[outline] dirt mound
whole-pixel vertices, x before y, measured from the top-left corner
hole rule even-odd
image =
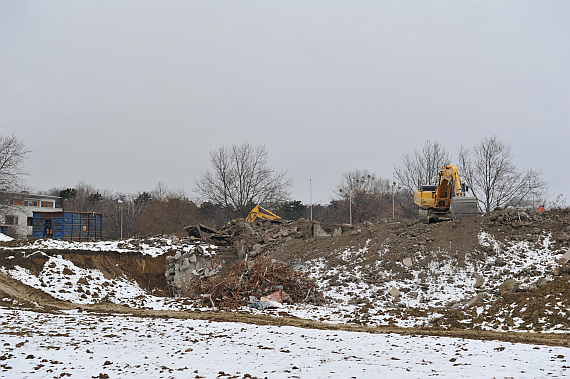
[[[552,235],[555,251],[569,246],[570,236],[570,209],[566,208],[538,213],[529,213],[512,209],[496,210],[480,217],[467,218],[452,222],[443,222],[432,224],[425,224],[414,221],[399,220],[377,224],[365,224],[354,227],[354,231],[332,239],[324,237],[287,239],[271,255],[286,261],[307,260],[314,259],[324,251],[329,251],[352,247],[363,248],[368,239],[370,250],[376,250],[384,244],[392,244],[395,252],[394,257],[403,257],[413,251],[434,251],[440,249],[451,250],[451,253],[463,254],[479,249],[478,232],[483,231],[500,239],[536,241],[544,230]]]
[[[538,288],[517,292],[504,291],[499,298],[488,306],[476,306],[463,310],[447,311],[443,317],[437,319],[434,324],[441,327],[464,329],[473,329],[480,330],[484,327],[500,330],[515,330],[541,332],[545,330],[560,330],[567,331],[570,327],[570,276],[566,274],[556,278],[551,282],[547,282]]]
[[[264,259],[278,263],[299,263],[316,283],[316,291],[325,295],[326,305],[315,311],[314,319],[360,325],[374,325],[387,327],[423,325],[425,330],[470,329],[484,331],[569,331],[568,315],[569,276],[556,265],[557,258],[567,250],[570,242],[570,209],[533,213],[526,210],[505,209],[491,212],[483,216],[433,224],[423,224],[416,221],[400,220],[376,224],[351,225],[326,225],[309,221],[258,221],[253,224],[238,219],[217,231],[205,231],[203,238],[189,237],[170,237],[125,241],[113,245],[109,251],[71,250],[47,244],[34,245],[10,242],[0,246],[0,265],[6,270],[24,269],[41,278],[46,286],[50,286],[47,274],[60,274],[64,296],[70,289],[86,291],[87,285],[76,286],[72,266],[45,267],[58,256],[80,268],[98,270],[106,278],[101,281],[98,304],[80,306],[134,311],[117,304],[106,304],[103,298],[104,285],[111,286],[122,278],[136,281],[140,288],[155,295],[170,297],[173,291],[165,277],[166,268],[178,264],[176,260],[168,261],[167,257],[185,256],[197,242],[217,246],[215,259],[229,267],[235,261]],[[71,303],[56,300],[38,289],[32,291],[11,282],[5,274],[0,286],[12,307],[20,304],[65,307],[74,307]],[[262,290],[270,293],[284,283],[272,283]],[[217,294],[212,289],[202,288],[205,295]],[[238,295],[240,305],[246,292],[235,291]],[[226,282],[230,291],[240,282]],[[157,255],[144,255],[151,248]],[[221,291],[219,298],[229,297]]]
[[[48,307],[48,309],[69,309],[69,305],[61,301],[56,299],[42,291],[23,284],[23,283],[1,272],[0,273],[0,298],[3,305],[10,307],[23,307],[40,308]]]

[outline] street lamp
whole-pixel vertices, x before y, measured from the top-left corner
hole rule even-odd
[[[350,225],[352,225],[352,184],[350,187],[350,193],[348,197],[348,211],[350,215]]]
[[[123,201],[119,199],[118,202],[119,203],[121,204],[121,211],[120,228],[120,237],[122,240],[123,236]]]
[[[395,217],[395,196],[396,184],[394,174],[393,175],[392,192],[392,206],[393,220]],[[400,185],[399,187],[398,185],[398,192],[401,188]]]

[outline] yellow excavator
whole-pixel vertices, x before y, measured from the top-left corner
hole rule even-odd
[[[419,206],[419,220],[425,223],[432,221],[455,220],[478,215],[478,209],[477,200],[473,197],[467,197],[466,193],[469,189],[464,180],[459,177],[458,171],[455,165],[445,164],[439,172],[439,183],[436,185],[424,185],[420,189],[415,191],[414,198],[414,203]]]
[[[257,205],[249,214],[245,220],[253,223],[257,218],[269,220],[274,220],[282,218],[278,216],[268,210],[264,208],[259,205]]]

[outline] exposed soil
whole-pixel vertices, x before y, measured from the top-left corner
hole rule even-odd
[[[336,237],[311,237],[298,228],[298,223],[266,223],[257,226],[254,244],[258,245],[257,254],[284,262],[306,262],[321,258],[326,265],[334,267],[344,264],[348,273],[361,266],[365,282],[377,284],[387,280],[410,280],[411,271],[401,264],[405,258],[413,259],[415,271],[425,271],[433,261],[445,260],[459,266],[464,265],[468,255],[470,260],[479,260],[482,265],[501,265],[501,251],[480,245],[477,233],[484,231],[507,245],[515,241],[540,242],[545,233],[551,236],[550,250],[556,255],[561,255],[568,249],[570,238],[570,209],[564,209],[530,214],[514,210],[500,210],[481,217],[427,225],[412,221],[399,221],[343,228],[343,234]],[[113,313],[126,313],[142,317],[169,317],[252,323],[267,325],[288,325],[306,328],[443,336],[564,346],[568,346],[570,337],[569,333],[542,333],[541,325],[548,324],[570,328],[569,313],[560,313],[559,309],[570,309],[570,277],[562,271],[562,275],[551,277],[541,286],[513,292],[491,288],[485,289],[497,294],[490,306],[481,311],[474,307],[456,309],[442,308],[437,311],[443,315],[431,324],[420,328],[401,328],[393,326],[371,326],[355,319],[351,324],[334,324],[293,318],[284,313],[275,318],[277,310],[264,315],[255,315],[233,311],[186,312],[139,310],[107,302],[80,305],[56,299],[42,291],[28,286],[0,272],[0,296],[3,307],[26,308],[57,314],[62,310],[79,309],[90,312]],[[36,274],[42,270],[50,255],[59,255],[82,268],[99,270],[110,279],[123,276],[136,281],[140,287],[155,295],[170,296],[172,292],[165,278],[166,254],[156,257],[134,253],[51,250],[40,253],[23,245],[17,250],[0,250],[0,266],[8,269],[18,266],[25,268]],[[494,323],[499,327],[513,323],[513,318],[523,319],[519,329],[533,333],[484,331],[476,326],[483,322]],[[340,261],[337,253],[350,248],[361,251],[359,259],[351,262]],[[398,310],[397,318],[422,314],[426,309],[407,308]],[[331,285],[343,286],[344,277],[338,276],[330,280]],[[226,259],[237,259],[229,243]],[[380,277],[377,270],[381,266],[391,277]],[[3,245],[15,248],[20,242],[10,242]],[[242,239],[244,230],[233,234]],[[366,306],[362,306],[359,312],[366,312]],[[380,257],[378,251],[385,251]]]
[[[26,268],[36,275],[41,271],[49,256],[59,255],[72,262],[77,266],[86,269],[95,269],[101,271],[107,279],[112,279],[123,275],[132,280],[136,281],[140,287],[158,296],[171,296],[171,291],[164,277],[166,262],[166,255],[155,257],[134,253],[102,252],[85,251],[51,250],[43,251],[44,254],[38,254],[36,250],[21,250],[8,254],[0,252],[0,266],[10,269],[16,266]]]
[[[519,343],[556,346],[570,346],[570,334],[497,332],[448,328],[434,326],[429,328],[402,328],[391,326],[375,326],[340,324],[332,324],[289,317],[287,314],[280,313],[279,317],[275,317],[278,311],[268,315],[254,315],[247,313],[218,311],[202,312],[187,312],[165,311],[137,310],[111,303],[102,303],[87,305],[79,305],[56,299],[41,291],[30,287],[0,272],[0,296],[7,297],[20,300],[17,306],[10,301],[2,300],[3,306],[16,309],[25,308],[32,308],[39,312],[48,312],[58,316],[60,310],[79,309],[86,312],[93,312],[103,314],[127,314],[140,317],[163,318],[196,319],[223,322],[239,322],[260,325],[291,326],[311,329],[348,331],[374,333],[395,333],[407,335],[421,335],[438,336],[484,340],[498,340]]]

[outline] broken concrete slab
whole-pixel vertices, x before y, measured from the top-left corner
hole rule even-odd
[[[314,223],[313,226],[313,233],[312,233],[314,237],[331,237],[331,234],[327,233],[323,228],[320,223]]]
[[[392,287],[388,293],[396,299],[400,296],[401,293],[400,292],[396,287]]]
[[[483,277],[481,276],[475,276],[476,280],[475,285],[474,283],[474,288],[481,288],[483,285],[485,281]]]
[[[247,304],[248,307],[256,309],[262,309],[260,310],[271,308],[272,306],[272,304],[268,302],[264,301],[257,300],[253,302]]]
[[[509,292],[514,293],[518,292],[520,286],[519,282],[513,279],[508,279],[508,280],[504,282],[499,286],[499,290],[501,293],[504,292]]]
[[[570,262],[570,249],[568,249],[566,253],[560,258],[556,261],[561,265],[565,265],[569,260]]]
[[[412,260],[411,258],[407,258],[403,259],[403,264],[407,267],[411,267],[413,265]]]
[[[484,292],[483,292],[476,295],[472,298],[466,303],[465,307],[471,307],[471,306],[482,302],[486,300],[487,296],[488,295]]]
[[[214,229],[209,227],[202,224],[194,224],[196,225],[191,225],[184,228],[190,237],[201,238],[209,237],[214,234],[219,233]]]

